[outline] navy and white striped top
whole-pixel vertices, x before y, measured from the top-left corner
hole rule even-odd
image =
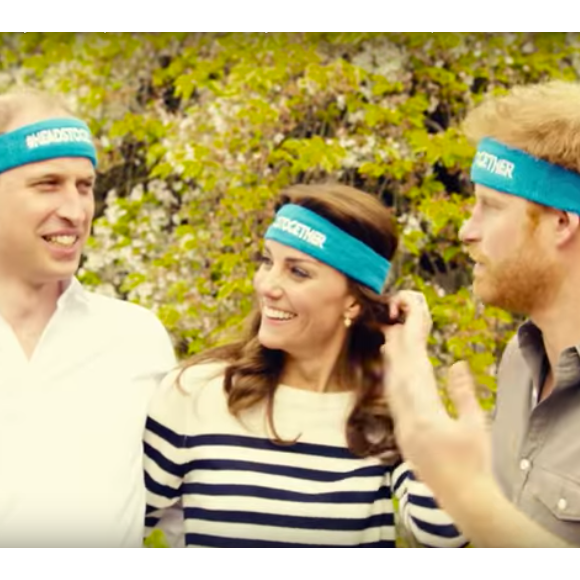
[[[416,480],[404,462],[393,468],[382,464],[378,459],[355,457],[346,447],[345,422],[352,403],[351,393],[317,393],[281,385],[275,394],[274,423],[280,436],[287,440],[299,439],[295,444],[281,445],[270,442],[264,411],[257,408],[243,415],[243,424],[229,413],[222,383],[222,364],[205,364],[187,369],[181,379],[182,390],[174,384],[174,372],[166,378],[150,409],[145,438],[145,465],[148,494],[146,525],[148,535],[166,510],[180,502],[183,512],[185,547],[395,547],[395,512],[392,499],[398,498],[400,522],[421,545],[428,547],[465,547],[466,541],[447,515],[439,509],[427,487]]]

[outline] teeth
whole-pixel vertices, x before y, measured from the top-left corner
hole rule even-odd
[[[294,314],[280,310],[275,309],[270,307],[264,307],[263,311],[265,315],[271,318],[283,320],[288,320],[295,317],[295,314]]]
[[[49,242],[57,244],[63,246],[68,247],[72,246],[76,242],[77,238],[76,236],[64,235],[59,235],[55,236],[47,236],[46,238]]]

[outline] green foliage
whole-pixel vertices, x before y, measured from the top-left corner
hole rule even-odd
[[[441,371],[458,358],[467,358],[479,379],[484,406],[493,405],[495,361],[518,323],[509,314],[477,304],[470,293],[470,267],[456,235],[472,201],[468,175],[473,150],[461,133],[460,123],[467,110],[488,93],[501,92],[512,85],[552,78],[577,79],[580,62],[578,33],[138,33],[2,33],[0,89],[24,83],[62,93],[90,124],[98,139],[100,160],[96,223],[80,276],[88,286],[140,303],[157,311],[183,357],[215,343],[239,324],[252,305],[253,258],[272,213],[272,199],[290,183],[334,179],[372,191],[397,211],[403,243],[394,267],[393,288],[417,287],[425,292],[434,315],[433,360]]]
[[[158,529],[152,531],[150,535],[145,539],[144,544],[144,548],[170,548],[170,547],[166,540],[164,533],[160,530],[156,530]]]

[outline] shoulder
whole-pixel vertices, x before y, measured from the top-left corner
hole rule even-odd
[[[496,423],[501,407],[512,404],[508,401],[513,401],[514,397],[519,398],[522,394],[528,390],[529,368],[522,347],[522,339],[525,347],[525,339],[526,327],[524,324],[509,340],[503,352],[497,368],[495,403],[492,417]]]
[[[182,362],[165,374],[160,382],[156,396],[157,400],[166,400],[181,401],[185,398],[191,398],[191,396],[205,391],[207,387],[212,387],[211,391],[222,391],[224,372],[226,363],[216,362],[218,363],[204,363],[188,366]]]
[[[148,336],[153,333],[163,337],[167,337],[167,331],[159,318],[153,310],[132,302],[90,291],[85,290],[85,296],[90,314],[97,323],[108,326],[123,334],[130,334],[137,338],[144,335]]]
[[[189,366],[183,364],[178,368],[168,373],[163,382],[163,386],[167,388],[174,386],[178,387],[184,394],[192,394],[202,388],[212,385],[221,387],[223,384],[224,375],[227,363],[219,361],[217,362],[206,362]]]
[[[109,321],[115,320],[119,323],[126,322],[133,322],[141,324],[160,324],[159,320],[153,311],[138,304],[129,301],[99,293],[93,291],[85,290],[85,295],[90,311],[96,315],[106,316]]]
[[[98,336],[100,341],[105,341],[110,349],[116,349],[119,355],[128,361],[133,359],[135,364],[144,368],[151,366],[166,371],[173,368],[176,363],[175,351],[171,336],[156,314],[151,310],[137,304],[117,298],[85,290],[84,299],[87,309],[87,327],[94,338]]]
[[[163,423],[168,420],[181,422],[185,425],[189,422],[192,416],[197,414],[198,407],[201,403],[205,413],[201,413],[202,416],[213,417],[223,405],[225,398],[223,392],[223,373],[226,363],[204,363],[187,367],[181,365],[167,373],[161,381],[151,403],[149,411],[150,417]]]

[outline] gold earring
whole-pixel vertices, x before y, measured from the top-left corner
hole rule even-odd
[[[350,327],[352,323],[352,319],[345,315],[344,318],[344,324],[346,328],[348,328]]]

